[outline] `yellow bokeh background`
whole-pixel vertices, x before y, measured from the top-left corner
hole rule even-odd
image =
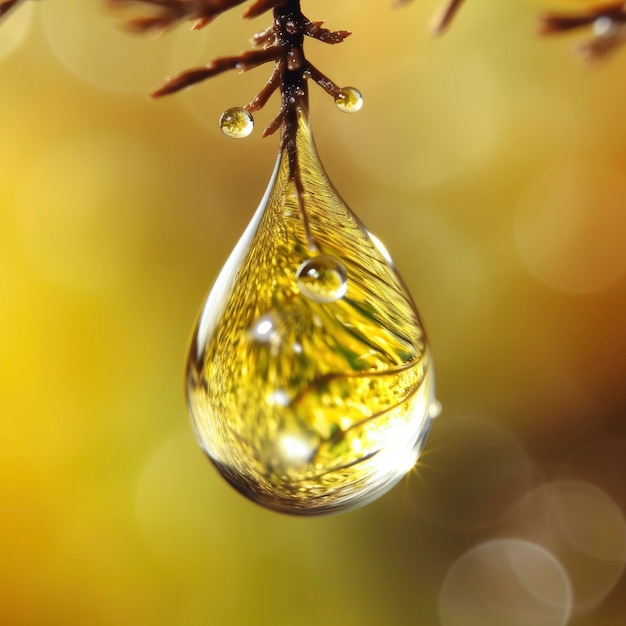
[[[440,2],[424,0],[393,10],[386,1],[302,2],[309,16],[355,33],[340,47],[309,43],[310,60],[340,84],[357,86],[366,97],[362,112],[346,116],[319,90],[312,91],[312,121],[321,159],[343,198],[392,253],[430,330],[442,411],[418,467],[388,495],[361,510],[325,518],[299,519],[268,512],[242,498],[219,478],[194,442],[185,409],[182,374],[189,332],[208,289],[260,200],[274,165],[277,138],[260,139],[260,129],[273,118],[276,99],[257,115],[256,132],[244,142],[227,141],[216,128],[222,110],[245,104],[266,79],[265,69],[220,78],[154,103],[144,97],[169,74],[242,49],[267,20],[245,23],[236,9],[199,33],[183,27],[158,38],[130,35],[98,0],[44,0],[24,4],[0,24],[0,624],[398,626],[623,625],[626,614],[626,485],[626,243],[626,51],[591,69],[570,52],[579,34],[551,40],[535,38],[537,13],[549,5],[537,0],[469,0],[445,38],[432,40],[427,27]]]

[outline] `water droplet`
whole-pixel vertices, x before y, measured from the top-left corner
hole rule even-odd
[[[321,255],[301,263],[296,273],[297,283],[301,293],[311,300],[321,303],[335,302],[345,295],[348,285],[345,267],[335,258],[327,255]]]
[[[363,107],[363,98],[361,93],[354,87],[345,87],[340,90],[338,95],[335,99],[335,103],[338,109],[346,113],[352,113],[357,112]]]
[[[603,37],[607,38],[612,36],[616,34],[617,28],[617,24],[611,17],[607,16],[600,16],[594,20],[592,26],[593,34],[597,37]]]
[[[436,400],[435,399],[429,408],[429,416],[434,419],[440,415],[442,411],[442,406],[440,402]]]
[[[390,259],[337,194],[318,159],[308,123],[302,112],[296,135],[300,179],[305,191],[300,208],[286,148],[281,154],[266,193],[256,213],[216,281],[201,312],[190,349],[187,372],[188,402],[198,441],[224,477],[239,491],[267,508],[302,515],[339,511],[366,503],[390,489],[415,463],[428,432],[434,399],[434,381],[429,352],[419,316]],[[311,240],[317,253],[311,257]]]
[[[220,128],[224,135],[231,138],[238,139],[244,138],[250,135],[253,131],[254,123],[252,115],[245,109],[241,107],[233,107],[223,112],[219,121]]]

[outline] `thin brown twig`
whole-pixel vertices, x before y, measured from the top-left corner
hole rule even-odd
[[[275,66],[274,70],[271,75],[266,84],[257,94],[249,104],[244,107],[251,113],[259,110],[263,108],[272,95],[279,89],[283,72],[284,72],[284,61],[279,61]]]
[[[0,0],[0,18],[2,17],[19,4],[21,4],[23,0]]]
[[[309,62],[307,70],[312,80],[313,80],[325,91],[335,99],[337,98],[341,90],[341,88]]]
[[[310,78],[335,99],[341,94],[341,88],[306,59],[303,44],[306,36],[331,45],[342,43],[351,33],[345,30],[332,31],[323,27],[323,22],[313,22],[301,13],[300,0],[254,0],[242,15],[247,18],[254,18],[272,9],[274,19],[271,27],[253,37],[252,42],[255,48],[233,56],[218,57],[205,66],[186,70],[170,78],[151,94],[151,98],[158,98],[178,91],[232,69],[245,71],[270,62],[274,62],[274,69],[268,81],[245,108],[250,112],[260,110],[275,92],[280,90],[281,102],[279,113],[263,132],[264,137],[282,128],[281,148],[288,156],[290,177],[294,184],[300,216],[310,250],[317,250],[317,245],[310,229],[305,203],[306,192],[301,175],[296,137],[301,112],[308,110],[308,90],[307,83]],[[131,10],[138,7],[149,8],[150,14],[130,17],[125,21],[126,27],[137,32],[163,31],[186,21],[192,21],[194,29],[202,28],[227,11],[242,4],[247,0],[104,0],[113,8]],[[463,0],[449,0],[437,29],[440,33],[450,22]],[[0,0],[0,17],[7,12],[24,0]],[[411,0],[398,0],[400,4]]]
[[[623,2],[612,2],[612,3],[595,7],[588,9],[583,12],[567,13],[558,13],[548,12],[540,16],[540,23],[539,30],[540,34],[552,34],[564,32],[592,25],[597,20],[601,18],[606,18],[617,21],[623,21],[626,17],[626,10]]]
[[[245,0],[105,0],[113,8],[121,8],[147,5],[153,8],[155,15],[150,17],[129,19],[126,24],[129,28],[139,31],[159,30],[174,26],[181,22],[190,20],[195,22],[194,28],[198,29],[206,25],[223,13],[245,2]]]
[[[281,46],[274,45],[260,50],[250,50],[235,56],[217,58],[210,62],[207,66],[186,70],[166,80],[165,84],[151,94],[151,98],[157,98],[174,93],[202,81],[232,69],[238,69],[242,71],[246,71],[272,61],[278,61],[281,57],[283,51]]]
[[[465,0],[449,0],[447,4],[434,22],[431,28],[431,32],[435,35],[441,35],[447,30],[464,1]]]

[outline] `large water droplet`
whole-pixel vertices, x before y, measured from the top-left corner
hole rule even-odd
[[[316,514],[340,510],[363,504],[387,491],[414,465],[434,414],[434,381],[428,346],[417,311],[389,257],[340,198],[326,176],[317,155],[306,118],[301,114],[296,136],[299,181],[304,188],[300,205],[287,150],[280,155],[272,180],[256,214],[214,284],[198,320],[189,353],[187,375],[188,402],[198,441],[224,477],[238,490],[266,507],[293,514]]]

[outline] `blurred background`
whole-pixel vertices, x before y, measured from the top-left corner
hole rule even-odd
[[[277,138],[260,139],[261,129],[276,113],[275,99],[258,115],[256,133],[241,143],[221,136],[216,123],[224,108],[246,104],[266,79],[266,69],[222,77],[158,102],[145,98],[167,75],[246,48],[249,35],[264,28],[268,17],[246,24],[237,9],[199,33],[185,27],[158,38],[126,34],[98,0],[47,0],[23,5],[0,26],[0,555],[0,620],[3,624],[262,625],[622,626],[626,621],[626,421],[626,117],[626,51],[591,69],[570,52],[578,35],[549,40],[535,38],[537,13],[552,6],[537,0],[469,0],[448,34],[438,41],[428,37],[428,24],[441,2],[424,0],[393,11],[387,2],[316,0],[302,5],[311,18],[355,33],[342,47],[309,43],[310,59],[339,84],[359,87],[366,101],[359,115],[346,116],[318,89],[312,94],[312,121],[322,161],[344,199],[390,250],[418,304],[431,337],[442,409],[418,468],[381,500],[352,513],[303,520],[269,512],[247,501],[223,482],[195,445],[186,413],[182,383],[186,346],[200,304],[263,194],[277,153]]]

